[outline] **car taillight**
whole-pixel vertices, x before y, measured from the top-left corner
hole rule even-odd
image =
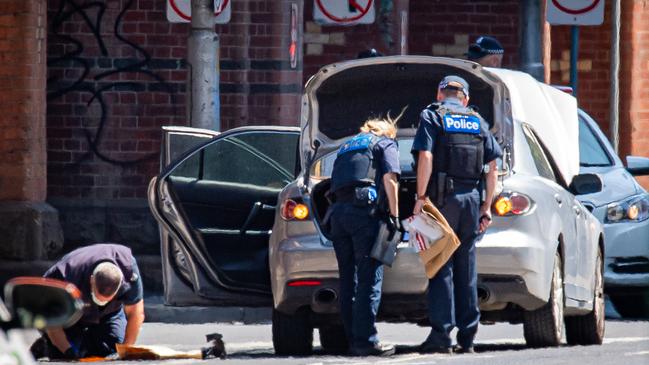
[[[281,215],[283,219],[288,220],[304,220],[308,218],[309,214],[309,210],[307,206],[302,202],[298,202],[292,199],[288,199],[281,205]]]
[[[515,215],[521,215],[527,213],[530,209],[532,205],[530,198],[523,194],[517,193],[502,193],[496,200],[492,205],[492,209],[494,213],[500,216]]]

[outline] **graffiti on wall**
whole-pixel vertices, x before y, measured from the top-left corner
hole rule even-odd
[[[84,118],[82,130],[88,145],[88,150],[76,161],[72,165],[80,164],[93,154],[101,160],[116,165],[132,165],[143,161],[157,158],[157,153],[151,154],[133,159],[114,159],[101,149],[101,143],[109,122],[109,104],[103,94],[110,91],[135,91],[152,90],[169,93],[172,107],[177,108],[174,87],[150,67],[152,58],[144,48],[124,36],[121,29],[125,16],[136,0],[127,0],[112,24],[113,29],[112,33],[102,32],[103,21],[107,6],[105,1],[88,1],[81,3],[74,0],[59,0],[58,8],[51,18],[49,32],[52,39],[65,44],[65,51],[59,56],[48,58],[48,67],[71,68],[80,70],[74,80],[48,77],[47,100],[51,101],[62,97],[71,92],[89,93],[90,97],[86,107],[97,102],[99,116],[96,125],[89,126],[88,118]],[[111,65],[104,71],[91,75],[91,70],[99,58],[93,59],[84,56],[84,50],[88,47],[97,47],[104,61],[112,56],[106,46],[106,34],[115,38],[124,45],[133,49],[138,57],[126,59],[122,59],[118,62],[107,62]],[[64,32],[64,24],[74,16],[80,17],[91,32],[92,38],[84,37],[83,41]],[[147,80],[139,81],[120,81],[119,75],[124,73],[144,75]],[[173,115],[179,115],[175,109]]]

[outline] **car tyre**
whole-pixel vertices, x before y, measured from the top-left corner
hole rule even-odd
[[[610,299],[618,313],[624,318],[628,318],[649,319],[649,289],[644,292],[635,294],[620,295],[622,294],[609,294]]]
[[[272,323],[273,345],[276,354],[282,356],[307,356],[312,353],[313,345],[313,328],[309,320],[308,310],[298,310],[295,314],[291,315],[280,312],[273,309]]]
[[[529,347],[556,347],[560,345],[562,339],[564,324],[564,300],[563,281],[561,256],[557,252],[555,255],[550,294],[548,302],[539,309],[524,312],[524,335],[526,342]]]
[[[602,254],[598,249],[595,268],[595,281],[593,305],[593,310],[588,314],[581,316],[568,317],[565,319],[566,329],[566,338],[569,345],[597,345],[602,344],[605,330],[605,303],[603,281],[603,275]]]
[[[330,354],[346,354],[349,348],[348,340],[346,334],[342,325],[331,325],[329,326],[319,328],[320,340],[321,345],[324,352]]]

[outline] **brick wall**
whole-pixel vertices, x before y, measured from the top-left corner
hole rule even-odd
[[[375,1],[375,10],[376,18],[374,24],[360,24],[351,26],[321,25],[313,21],[313,0],[305,0],[304,11],[305,24],[304,33],[304,82],[324,65],[345,60],[356,59],[359,52],[373,48],[385,55],[399,54],[400,20],[399,14],[408,8],[408,0],[393,0],[388,7],[382,7],[382,1]]]
[[[578,87],[577,91],[579,106],[592,116],[598,123],[604,132],[608,134],[609,112],[610,58],[611,36],[610,12],[611,8],[610,4],[606,4],[604,24],[597,26],[581,26],[579,33],[578,74]],[[551,26],[551,47],[552,51],[551,74],[551,84],[569,85],[570,64],[571,26]]]
[[[480,35],[488,35],[496,37],[502,44],[505,50],[503,62],[503,67],[518,68],[519,33],[520,1],[509,0],[491,1],[459,0],[453,1],[431,0],[410,0],[409,53],[414,54],[457,57],[464,58],[463,54],[467,51],[468,45]]]
[[[44,0],[5,0],[0,3],[0,60],[3,64],[0,68],[0,109],[3,113],[0,117],[0,200],[44,201],[46,189],[45,149],[43,143],[45,131],[45,29],[46,13]]]
[[[649,14],[649,5],[644,1],[630,0],[621,2],[620,67],[619,155],[623,160],[628,155],[649,156],[649,92],[649,55],[644,51],[649,45],[649,28],[646,19]],[[601,26],[585,26],[580,28],[578,64],[578,97],[580,107],[587,111],[598,123],[602,130],[608,135],[609,129],[610,95],[611,4],[606,4],[604,22]],[[552,83],[569,85],[569,72],[570,26],[553,26],[551,31],[552,37]],[[645,188],[649,188],[649,177],[638,178]]]
[[[620,156],[635,155],[649,157],[649,52],[649,23],[647,19],[649,15],[649,4],[644,0],[622,1],[621,18],[621,54],[620,77]],[[649,190],[649,176],[637,179]]]
[[[145,200],[147,183],[158,171],[160,132],[161,125],[186,125],[186,40],[190,25],[169,23],[166,18],[166,2],[161,0],[114,0],[102,2],[59,0],[48,0],[48,56],[47,115],[48,189],[49,201],[61,210],[67,244],[74,245],[100,240],[111,240],[146,246],[155,251],[156,228],[148,212]],[[221,129],[258,124],[297,125],[302,78],[301,63],[296,70],[290,69],[288,60],[290,8],[291,1],[240,0],[232,2],[232,19],[228,24],[215,27],[220,39],[221,101]]]

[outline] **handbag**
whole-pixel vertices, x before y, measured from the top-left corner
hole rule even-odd
[[[391,267],[396,257],[398,244],[401,240],[401,236],[398,231],[391,231],[388,227],[387,223],[381,220],[377,236],[370,252],[370,256],[380,262],[389,267]]]

